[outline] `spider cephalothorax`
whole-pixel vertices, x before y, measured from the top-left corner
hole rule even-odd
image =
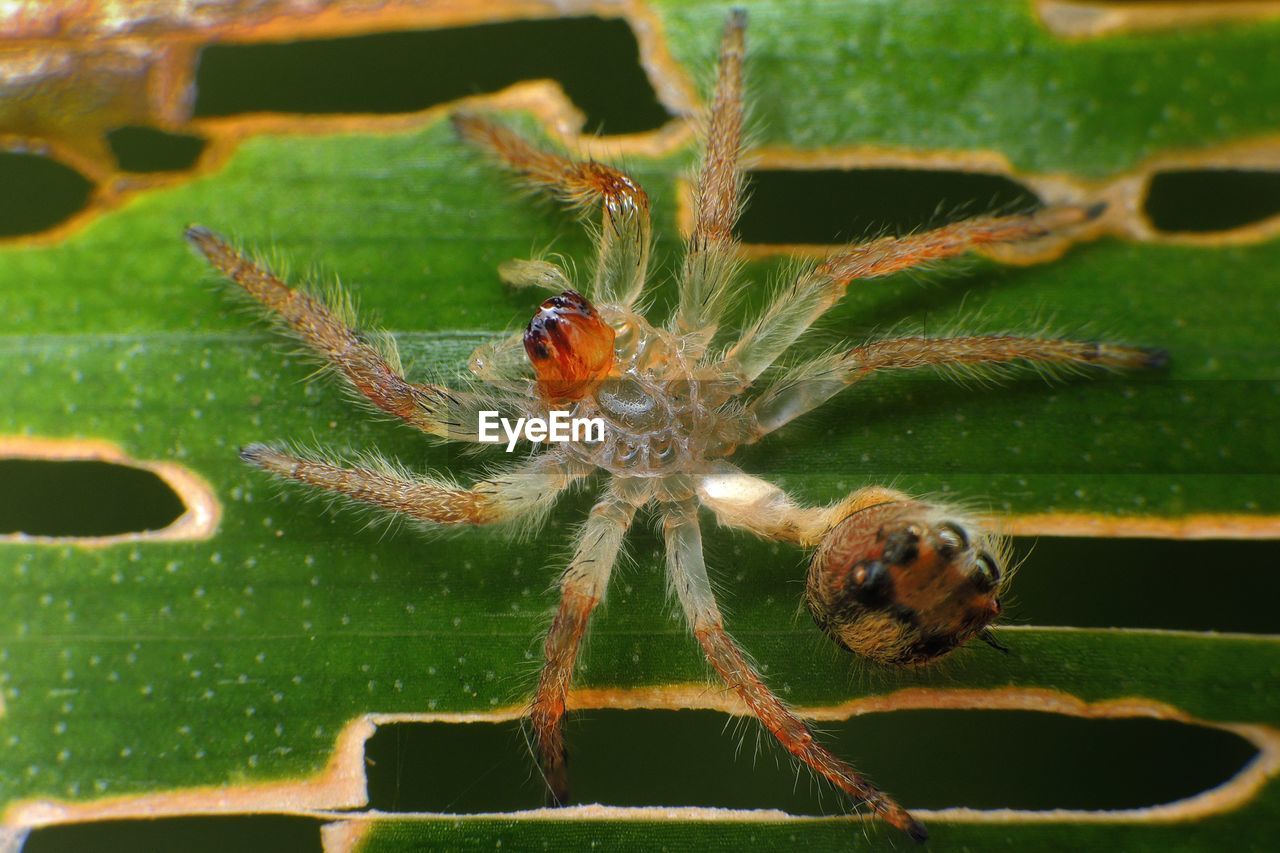
[[[757,441],[858,381],[887,370],[1025,365],[1041,368],[1129,368],[1159,365],[1163,353],[1131,347],[1018,335],[895,338],[836,350],[761,377],[841,297],[851,280],[875,278],[991,244],[1037,238],[1085,223],[1098,211],[1068,205],[1025,215],[978,217],[919,234],[880,238],[836,253],[780,290],[755,320],[739,331],[727,324],[728,308],[743,287],[732,229],[740,207],[741,77],[745,17],[735,12],[726,27],[695,197],[695,221],[678,276],[679,304],[665,324],[653,324],[635,307],[649,276],[649,198],[636,182],[615,168],[548,152],[478,115],[456,115],[457,132],[535,185],[583,208],[602,207],[598,262],[590,279],[574,283],[562,268],[544,261],[511,261],[499,271],[512,285],[545,287],[557,293],[540,306],[524,333],[479,348],[468,364],[475,378],[456,390],[406,379],[390,341],[375,346],[353,331],[343,309],[286,284],[203,228],[188,229],[188,239],[221,271],[267,308],[371,405],[434,437],[463,442],[485,441],[480,421],[494,409],[532,420],[569,407],[574,417],[599,419],[604,434],[556,444],[536,443],[519,463],[466,489],[447,479],[363,459],[352,465],[261,444],[244,449],[243,458],[275,475],[437,526],[539,520],[568,486],[599,470],[608,475],[560,579],[561,601],[545,642],[545,662],[530,711],[540,761],[554,804],[568,801],[568,777],[561,728],[575,659],[591,614],[603,597],[626,531],[639,509],[654,505],[661,520],[669,579],[692,631],[713,668],[785,749],[845,793],[920,841],[926,830],[906,810],[816,741],[810,729],[770,689],[725,628],[702,555],[700,507],[722,524],[813,550],[806,600],[817,624],[843,647],[885,664],[927,664],[977,635],[995,644],[987,627],[998,614],[1006,575],[1000,539],[963,515],[883,487],[866,487],[828,506],[804,507],[777,487],[725,461],[736,447]]]

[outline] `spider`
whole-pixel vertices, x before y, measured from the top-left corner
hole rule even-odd
[[[602,207],[595,275],[574,285],[565,270],[544,260],[509,261],[499,272],[508,284],[552,289],[524,331],[477,350],[468,365],[474,376],[457,389],[407,380],[390,338],[358,335],[346,301],[293,288],[204,228],[190,227],[185,235],[219,272],[242,288],[335,371],[360,398],[430,436],[476,444],[482,411],[546,418],[553,410],[604,420],[602,440],[536,443],[512,466],[467,488],[436,474],[415,474],[371,456],[346,465],[318,454],[256,443],[241,450],[242,459],[276,476],[406,516],[431,526],[539,523],[563,491],[600,469],[607,475],[559,581],[560,601],[545,640],[545,660],[529,712],[539,762],[553,806],[569,802],[569,787],[562,725],[575,657],[637,510],[654,506],[665,541],[667,578],[698,644],[716,673],[792,756],[892,825],[923,842],[928,832],[909,812],[818,742],[809,726],[770,690],[750,659],[727,632],[704,563],[699,514],[703,507],[721,524],[812,550],[805,601],[817,625],[842,647],[879,663],[909,667],[934,661],[976,636],[997,645],[987,628],[1000,613],[1006,551],[999,537],[965,514],[880,486],[865,487],[828,506],[806,506],[726,460],[737,447],[758,441],[848,387],[884,371],[1028,365],[1043,370],[1157,367],[1164,352],[1104,343],[1009,335],[894,338],[841,348],[766,376],[766,372],[843,294],[851,281],[881,277],[987,245],[1038,238],[1086,223],[1098,210],[1058,205],[1027,214],[977,217],[924,232],[851,245],[798,275],[742,330],[721,327],[740,283],[739,252],[732,230],[742,202],[742,78],[745,14],[734,11],[725,27],[695,195],[696,218],[678,274],[679,301],[665,325],[653,325],[636,307],[649,277],[650,200],[638,183],[616,168],[544,150],[479,114],[454,114],[457,134],[537,187],[584,211]]]

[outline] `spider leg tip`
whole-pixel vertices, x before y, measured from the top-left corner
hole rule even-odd
[[[1161,348],[1147,348],[1143,350],[1145,357],[1145,361],[1143,366],[1150,369],[1162,369],[1168,366],[1170,362],[1170,355],[1168,350]]]
[[[449,121],[456,135],[464,141],[474,140],[486,122],[476,113],[466,109],[461,109],[449,112]]]
[[[995,650],[1006,655],[1012,655],[1011,650],[997,640],[994,634],[990,629],[984,629],[978,636],[980,640]]]
[[[908,835],[916,842],[923,845],[929,839],[929,833],[925,826],[919,821],[911,817],[904,828]]]
[[[261,465],[263,459],[273,451],[266,445],[259,443],[255,443],[242,447],[239,451],[238,455],[241,460],[247,463],[257,465]]]
[[[544,793],[544,805],[548,808],[564,808],[570,804],[570,794],[567,779],[563,778],[549,778],[547,787]]]
[[[185,227],[183,234],[186,240],[190,243],[198,247],[207,242],[214,239],[214,233],[202,225],[194,224],[190,224]]]

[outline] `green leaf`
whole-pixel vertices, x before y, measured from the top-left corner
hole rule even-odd
[[[206,481],[222,508],[217,533],[200,541],[141,541],[104,546],[0,542],[0,670],[4,691],[0,796],[14,817],[29,800],[86,801],[214,786],[305,780],[326,768],[340,732],[366,714],[458,713],[476,718],[517,711],[533,685],[555,576],[586,499],[568,499],[541,534],[517,546],[487,530],[435,540],[283,493],[237,461],[238,446],[290,438],[330,448],[375,448],[412,466],[474,475],[482,463],[366,415],[230,304],[179,236],[192,221],[235,236],[302,271],[316,265],[337,275],[396,338],[415,371],[446,374],[460,368],[473,347],[526,321],[539,297],[502,288],[495,267],[549,245],[587,268],[592,244],[568,216],[522,197],[503,176],[457,144],[439,112],[404,130],[255,134],[208,172],[136,195],[72,232],[0,250],[0,436],[112,442],[133,460],[174,462]],[[856,286],[825,327],[826,340],[867,337],[900,324],[980,330],[1050,328],[1168,349],[1167,373],[972,387],[903,378],[853,390],[738,459],[807,500],[830,500],[875,481],[973,501],[1014,518],[1117,520],[1123,530],[1224,525],[1275,536],[1280,508],[1274,428],[1280,414],[1279,241],[1249,231],[1237,239],[1099,239],[1048,263],[1012,267],[985,260],[922,284],[907,276]],[[761,144],[807,149],[872,145],[912,152],[998,152],[1021,171],[1105,180],[1167,152],[1273,139],[1280,128],[1279,23],[1247,22],[1068,41],[1049,34],[1026,3],[864,2],[844,4],[749,3],[752,89]],[[935,701],[967,691],[1138,703],[1143,711],[1277,732],[1280,641],[1275,636],[1019,627],[1014,659],[970,649],[935,669],[855,674],[796,613],[801,554],[718,531],[708,533],[710,562],[725,589],[729,626],[792,704],[817,709],[923,687]],[[643,844],[685,848],[848,847],[865,839],[844,820],[497,818],[372,820],[367,847]],[[614,585],[578,681],[599,702],[630,706],[720,702],[709,673],[665,598],[658,538],[644,525],[631,539],[636,565]],[[1241,809],[1179,824],[1129,817],[1116,822],[965,820],[945,814],[930,822],[938,844],[950,847],[1147,848],[1263,847],[1277,827],[1276,785],[1269,783]],[[667,47],[691,77],[703,76],[727,9],[723,3],[655,3]],[[678,183],[695,154],[690,147],[659,157],[628,155],[627,168],[651,192],[665,269],[679,256]],[[787,265],[774,259],[748,265],[748,312]],[[1212,583],[1230,595],[1230,566],[1212,566]],[[657,303],[670,305],[673,286],[663,281]],[[875,830],[874,844],[901,842]]]

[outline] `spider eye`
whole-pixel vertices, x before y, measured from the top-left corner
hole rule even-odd
[[[940,524],[937,529],[936,534],[938,541],[938,550],[946,557],[953,556],[969,547],[969,537],[957,523],[947,521]]]
[[[993,589],[998,583],[1001,577],[1001,572],[994,558],[986,552],[980,552],[977,556],[974,563],[974,578],[981,585],[988,589]]]
[[[847,584],[847,592],[855,600],[867,607],[874,609],[886,608],[892,603],[894,586],[892,577],[885,563],[879,560],[860,562],[849,574]]]

